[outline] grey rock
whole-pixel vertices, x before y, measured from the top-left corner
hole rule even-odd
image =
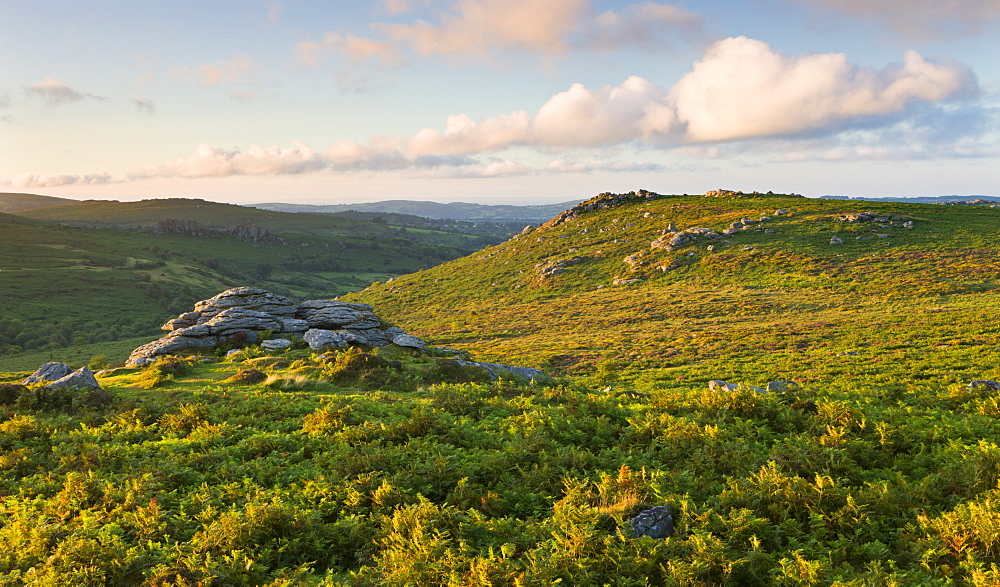
[[[92,370],[85,366],[45,386],[43,389],[101,389]]]
[[[401,347],[412,348],[422,351],[426,351],[427,349],[426,343],[421,339],[413,335],[407,334],[398,334],[392,337],[392,343]]]
[[[736,384],[732,384],[722,380],[710,380],[708,383],[709,389],[713,391],[733,391],[737,390],[739,386]]]
[[[670,537],[674,534],[673,512],[671,506],[658,506],[643,511],[630,520],[634,537],[638,538],[645,536],[656,539],[661,539]]]
[[[20,382],[23,385],[28,385],[46,382],[56,381],[72,373],[73,369],[67,365],[59,362],[50,362],[43,365],[31,375]]]
[[[318,351],[329,348],[343,348],[351,344],[367,344],[367,341],[353,333],[342,331],[337,331],[321,329],[310,329],[303,334],[303,339],[309,344],[310,349]]]
[[[274,351],[287,349],[293,345],[292,341],[287,339],[270,339],[261,342],[260,345],[262,349],[269,351]]]
[[[212,335],[217,336],[228,336],[240,331],[254,331],[269,330],[280,331],[283,326],[279,319],[270,313],[241,307],[232,307],[224,310],[211,317],[204,325],[208,326]]]
[[[282,325],[280,332],[285,333],[302,333],[310,328],[308,321],[295,318],[280,318],[279,320]]]
[[[487,363],[461,360],[455,361],[462,366],[474,366],[482,368],[487,371],[490,379],[494,381],[505,375],[512,375],[532,381],[543,381],[552,379],[549,375],[538,369]]]
[[[844,244],[843,243],[843,239],[837,235],[833,235],[830,240],[829,244],[834,245]]]
[[[296,318],[306,321],[310,328],[327,329],[336,329],[347,328],[362,329],[377,328],[380,324],[377,317],[372,313],[372,306],[365,304],[355,304],[333,300],[311,300],[301,304],[295,314]]]
[[[970,389],[974,389],[982,387],[992,390],[996,390],[1000,391],[1000,383],[992,380],[975,380],[971,382],[966,386]]]
[[[199,323],[204,323],[217,314],[230,308],[244,308],[270,314],[274,316],[294,316],[296,309],[294,302],[288,298],[274,294],[264,289],[248,287],[237,287],[225,291],[207,300],[198,301],[195,305],[194,310],[200,313]]]
[[[135,348],[126,362],[126,367],[135,367],[144,365],[154,361],[156,357],[175,353],[178,351],[193,348],[213,348],[217,342],[214,337],[196,338],[198,337],[175,336],[177,337],[165,337]]]
[[[165,336],[170,337],[187,336],[190,337],[202,337],[211,336],[212,332],[211,327],[206,324],[199,324],[173,330]]]

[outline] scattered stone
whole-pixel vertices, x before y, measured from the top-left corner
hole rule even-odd
[[[833,245],[837,245],[842,244],[844,242],[842,238],[836,235],[833,235],[830,240],[829,244]]]
[[[551,261],[542,261],[535,265],[536,273],[543,278],[555,277],[564,273],[566,268],[582,261],[582,257],[575,257],[568,259],[557,260]]]
[[[50,362],[43,365],[31,375],[21,381],[21,385],[30,385],[45,382],[53,382],[73,373],[73,369],[68,365],[58,362]]]
[[[329,348],[343,348],[351,344],[362,344],[367,345],[368,341],[353,333],[341,330],[337,331],[321,329],[310,329],[303,335],[303,339],[309,344],[310,349],[317,351]]]
[[[427,349],[426,343],[418,337],[408,334],[397,334],[391,338],[392,343],[398,346],[406,348],[413,348],[422,351],[426,351]]]
[[[488,374],[492,382],[505,375],[511,375],[525,379],[529,381],[546,381],[552,379],[549,375],[539,369],[519,367],[481,362],[477,362],[461,360],[455,362],[461,366],[473,366],[483,368]]]
[[[43,389],[49,390],[58,389],[101,389],[92,370],[85,366],[43,387]]]
[[[770,381],[766,387],[766,391],[771,392],[790,392],[800,390],[801,386],[797,383],[793,381]]]
[[[732,384],[722,380],[710,380],[708,383],[709,389],[713,391],[736,391],[740,387],[736,384]]]
[[[286,349],[292,346],[293,342],[288,339],[270,339],[261,342],[260,345],[262,349],[269,351],[277,351]]]
[[[837,356],[857,356],[858,354],[857,352],[853,351],[847,351],[839,353],[838,354]]]
[[[667,252],[671,252],[682,246],[691,244],[703,238],[714,239],[722,238],[720,234],[711,229],[703,227],[691,227],[679,232],[671,231],[666,232],[660,237],[650,243],[650,248],[656,249],[657,248],[665,250]]]
[[[902,224],[903,228],[909,229],[913,229],[914,225],[913,221],[911,220],[910,220]]]
[[[633,536],[637,538],[645,536],[656,539],[661,539],[670,537],[674,534],[673,512],[671,507],[667,506],[659,506],[645,510],[641,512],[630,520]]]
[[[614,278],[612,284],[616,286],[621,285],[627,285],[641,282],[643,280],[639,278],[622,278]]]
[[[983,387],[991,390],[1000,391],[1000,383],[992,380],[974,380],[968,384],[967,388],[972,389]]]
[[[780,208],[782,209],[777,209],[774,213],[774,215],[779,216],[788,214],[792,211],[790,209]]]

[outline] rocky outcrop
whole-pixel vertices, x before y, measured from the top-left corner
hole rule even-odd
[[[50,362],[43,365],[31,375],[20,382],[23,385],[31,385],[45,382],[46,383],[56,381],[64,377],[73,373],[73,369],[67,365],[59,362]]]
[[[335,300],[312,300],[297,304],[290,299],[259,288],[240,287],[227,290],[211,298],[197,302],[194,309],[166,322],[161,328],[168,332],[164,337],[134,349],[125,366],[140,366],[154,361],[156,357],[175,353],[188,349],[214,348],[223,344],[242,344],[260,342],[270,348],[278,348],[275,341],[261,340],[264,332],[302,337],[314,350],[343,347],[348,345],[381,346],[391,344],[402,335],[403,345],[421,349],[422,341],[395,327],[384,327],[369,305],[348,303]]]
[[[563,212],[539,227],[539,229],[547,229],[571,221],[586,212],[616,207],[630,203],[641,201],[653,200],[661,197],[660,194],[641,189],[640,190],[623,194],[613,194],[609,192],[602,193]]]
[[[62,389],[69,389],[73,390],[82,389],[101,389],[93,373],[88,367],[85,366],[45,386],[42,388],[47,390]]]

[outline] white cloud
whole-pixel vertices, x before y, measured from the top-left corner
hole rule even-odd
[[[844,54],[819,54],[793,58],[782,56],[760,41],[740,37],[723,40],[708,48],[703,58],[669,90],[637,76],[630,77],[620,86],[589,89],[579,83],[549,99],[532,118],[520,111],[476,122],[463,115],[448,117],[444,131],[423,128],[407,145],[411,152],[471,153],[524,145],[548,148],[607,147],[639,140],[673,146],[678,144],[831,133],[856,127],[896,124],[914,105],[934,105],[976,93],[978,85],[969,70],[956,62],[933,62],[911,51],[906,53],[903,64],[876,70],[851,65]]]
[[[416,155],[429,154],[448,154],[476,152],[499,148],[503,148],[526,141],[529,133],[529,118],[526,112],[520,111],[507,115],[502,115],[477,124],[464,114],[447,117],[444,132],[428,128],[420,130],[408,143],[407,151]]]
[[[906,53],[903,64],[878,71],[850,65],[843,53],[818,54],[795,58],[787,58],[775,52],[764,42],[737,36],[711,45],[702,59],[670,91],[677,119],[686,127],[686,139],[692,141],[717,141],[825,131],[903,112],[913,102],[935,103],[976,91],[976,81],[965,67],[953,62],[934,63],[911,51]]]
[[[132,179],[155,177],[219,177],[235,175],[296,174],[321,170],[327,166],[326,161],[310,147],[304,143],[296,142],[294,148],[284,149],[274,146],[265,148],[254,144],[245,150],[228,150],[205,144],[199,145],[191,155],[161,164],[147,166],[131,175]]]
[[[599,160],[592,160],[584,162],[578,161],[571,161],[564,159],[557,159],[548,163],[545,170],[556,173],[579,173],[604,172],[629,172],[654,171],[662,169],[662,165],[655,163],[645,163]]]
[[[885,25],[908,39],[921,40],[940,38],[955,38],[979,34],[983,29],[1000,22],[1000,2],[993,0],[794,0],[799,3],[823,12],[846,15],[853,18],[870,19]]]
[[[23,87],[25,93],[33,97],[37,97],[43,100],[48,104],[53,106],[58,105],[77,102],[88,99],[102,101],[107,100],[107,98],[74,89],[66,85],[57,78],[49,77],[45,77],[41,82]]]
[[[131,99],[132,104],[137,108],[139,112],[150,115],[155,114],[155,105],[153,101],[144,97],[136,97]]]
[[[38,174],[24,173],[3,182],[17,189],[30,189],[47,188],[71,185],[102,185],[114,182],[108,173],[100,173],[83,175],[65,174]]]

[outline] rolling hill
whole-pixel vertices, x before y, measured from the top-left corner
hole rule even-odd
[[[100,374],[101,391],[71,392],[13,385],[28,373],[0,374],[0,579],[14,583],[82,584],[383,585],[992,585],[1000,581],[1000,303],[998,209],[812,199],[784,195],[717,191],[702,197],[604,193],[500,244],[341,297],[372,304],[380,318],[446,347],[422,353],[398,347],[268,351],[253,344],[228,355],[223,349]],[[542,368],[559,377],[555,382],[473,378],[458,361],[465,351],[475,359]],[[0,217],[4,227],[84,233],[23,218]],[[667,530],[653,537],[640,532],[654,515]]]
[[[10,212],[35,208],[45,207],[77,203],[80,201],[65,198],[21,193],[0,193],[0,212]]]
[[[134,202],[84,202],[0,215],[0,283],[6,292],[0,303],[0,355],[42,350],[50,351],[75,345],[155,334],[164,314],[177,313],[194,298],[206,296],[235,285],[256,283],[297,298],[332,297],[383,279],[429,267],[499,240],[495,234],[467,234],[429,229],[409,229],[367,219],[269,212],[224,204],[181,199]]]

